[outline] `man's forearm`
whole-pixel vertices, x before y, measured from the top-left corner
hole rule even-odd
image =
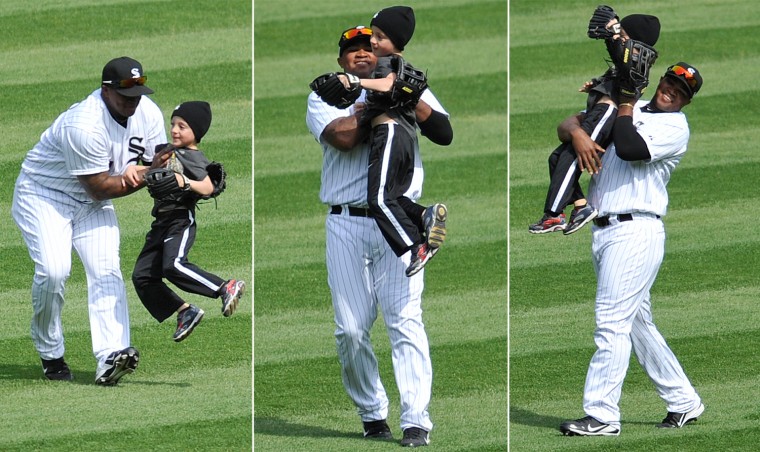
[[[358,112],[353,115],[336,119],[331,122],[324,130],[322,134],[322,138],[333,147],[343,151],[349,151],[365,140],[369,132],[369,127],[359,125],[359,119],[362,113]]]

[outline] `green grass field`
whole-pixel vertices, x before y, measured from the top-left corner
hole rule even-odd
[[[685,111],[692,127],[689,149],[669,184],[670,204],[665,222],[667,234],[666,255],[652,293],[654,318],[704,401],[707,409],[697,423],[673,432],[653,428],[665,415],[664,405],[634,358],[623,388],[621,436],[614,438],[561,437],[557,426],[564,420],[582,417],[582,394],[587,366],[593,352],[595,278],[590,260],[590,227],[568,237],[558,234],[531,236],[526,227],[541,216],[548,183],[547,158],[557,143],[555,128],[561,120],[585,106],[585,95],[576,92],[581,83],[605,70],[603,43],[586,38],[586,24],[598,1],[566,1],[556,13],[556,2],[545,0],[512,0],[510,6],[510,417],[510,446],[515,451],[757,450],[760,428],[757,350],[760,312],[758,276],[760,241],[754,227],[756,206],[760,193],[755,184],[760,167],[757,120],[760,83],[754,75],[760,68],[760,51],[757,45],[760,7],[755,2],[698,0],[689,2],[621,1],[612,4],[622,16],[634,13],[656,14],[663,23],[649,96],[666,66],[683,60],[699,68],[705,84]],[[582,186],[587,187],[588,176],[582,177]]]
[[[40,363],[29,336],[31,312],[30,291],[33,266],[21,237],[9,214],[13,188],[24,155],[59,114],[98,87],[103,65],[112,58],[128,54],[142,63],[168,124],[172,108],[184,100],[203,99],[211,103],[214,121],[201,146],[212,159],[224,162],[229,174],[228,189],[217,201],[202,205],[198,211],[198,237],[190,258],[202,267],[221,276],[245,279],[252,290],[252,180],[251,3],[246,1],[122,1],[82,0],[27,2],[1,1],[0,26],[4,37],[0,43],[0,88],[3,92],[0,110],[3,138],[0,161],[0,209],[6,214],[0,225],[0,269],[4,275],[0,295],[0,407],[0,450],[250,450],[252,445],[252,296],[246,295],[239,310],[229,319],[221,317],[219,301],[189,294],[187,299],[206,310],[206,317],[190,338],[178,345],[170,339],[176,326],[174,318],[158,325],[136,297],[130,280],[133,265],[150,225],[152,200],[145,191],[114,201],[121,225],[121,260],[128,291],[133,344],[141,351],[140,367],[116,387],[106,388],[94,385],[95,360],[92,355],[86,300],[86,283],[81,263],[76,256],[67,288],[63,318],[67,347],[66,358],[76,378],[73,383],[51,382],[43,379]]]
[[[373,13],[389,4],[379,3],[324,1],[269,2],[257,0],[254,13],[255,269],[255,358],[254,431],[256,451],[306,450],[311,451],[396,450],[400,437],[398,395],[391,368],[388,339],[381,318],[375,324],[373,340],[391,402],[389,420],[396,442],[369,442],[361,438],[361,422],[340,381],[340,369],[335,349],[333,315],[325,267],[325,206],[318,200],[322,151],[304,125],[309,82],[320,73],[337,70],[337,37],[343,29],[359,24],[368,25]],[[427,69],[431,87],[451,115],[455,136],[451,147],[439,147],[422,139],[422,154],[426,172],[424,203],[442,199],[450,209],[449,234],[444,248],[427,269],[423,306],[434,371],[433,394],[430,411],[435,426],[431,434],[431,449],[453,451],[505,450],[507,446],[507,196],[507,81],[506,4],[502,1],[429,0],[412,2],[417,17],[417,29],[404,54],[415,66]]]

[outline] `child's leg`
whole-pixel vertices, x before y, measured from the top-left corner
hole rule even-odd
[[[584,198],[584,194],[578,182],[581,172],[578,167],[576,155],[571,143],[562,143],[553,151],[549,158],[550,178],[550,184],[545,202],[544,213],[550,216],[555,217],[562,213],[567,205],[571,204],[576,200]]]
[[[400,126],[391,123],[378,125],[372,129],[368,174],[368,206],[386,241],[397,256],[401,256],[414,245],[421,242],[421,236],[418,227],[402,208],[400,201],[411,182],[414,160],[414,141]]]
[[[426,209],[426,207],[417,203],[416,203],[407,197],[403,196],[398,199],[399,204],[413,223],[414,223],[420,232],[425,230],[425,226],[422,218]]]
[[[182,290],[186,292],[202,295],[211,298],[216,298],[220,296],[220,291],[225,282],[225,280],[216,275],[203,270],[188,261],[188,254],[195,240],[196,228],[194,213],[190,211],[178,211],[163,241],[163,247],[162,270],[165,278]]]
[[[581,171],[578,166],[576,153],[571,143],[562,143],[551,155],[549,159],[551,181],[545,204],[545,213],[556,216],[563,211],[566,206],[578,203],[585,206],[585,196],[579,182]],[[609,145],[617,111],[615,106],[605,103],[598,103],[589,111],[585,114],[580,126],[596,143],[605,148]]]
[[[162,322],[173,315],[185,302],[163,282],[162,263],[163,235],[160,222],[156,221],[147,235],[145,244],[136,261],[132,276],[132,280],[137,294],[144,306],[155,319]]]

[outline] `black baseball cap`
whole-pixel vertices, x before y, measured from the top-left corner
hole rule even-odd
[[[362,25],[358,25],[358,26],[350,28],[342,32],[338,45],[339,45],[339,56],[341,56],[347,47],[360,40],[366,40],[368,43],[372,34],[372,30]]]
[[[180,117],[185,120],[193,132],[196,143],[200,143],[207,132],[211,124],[212,116],[210,105],[204,101],[189,101],[181,104],[175,108],[172,114],[172,118],[176,116]]]
[[[415,29],[416,21],[413,9],[407,6],[393,6],[378,11],[373,17],[369,26],[377,27],[384,32],[398,50],[402,52],[412,37]]]
[[[659,38],[661,26],[659,20],[656,16],[640,14],[633,14],[623,18],[619,23],[631,39],[643,42],[650,46],[654,46]]]
[[[678,81],[686,94],[691,98],[698,92],[702,85],[703,80],[700,74],[696,68],[684,62],[679,62],[667,68],[665,76]]]
[[[143,95],[152,94],[155,92],[144,84],[148,78],[144,75],[142,66],[139,62],[129,57],[123,56],[112,60],[107,63],[103,69],[102,76],[102,84],[107,85],[122,95],[128,97],[137,97]]]

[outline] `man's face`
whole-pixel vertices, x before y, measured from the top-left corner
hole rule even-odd
[[[345,72],[355,75],[361,78],[370,78],[375,68],[377,61],[377,57],[372,53],[372,49],[368,40],[360,40],[346,48],[341,57],[338,58],[338,64],[342,67]]]
[[[682,108],[690,103],[690,99],[678,82],[668,77],[662,77],[658,85],[654,96],[652,102],[657,109],[667,112],[680,111]]]
[[[137,108],[141,99],[141,96],[133,97],[127,97],[119,94],[117,90],[103,84],[102,89],[102,97],[111,110],[122,117],[127,118],[135,114]]]

